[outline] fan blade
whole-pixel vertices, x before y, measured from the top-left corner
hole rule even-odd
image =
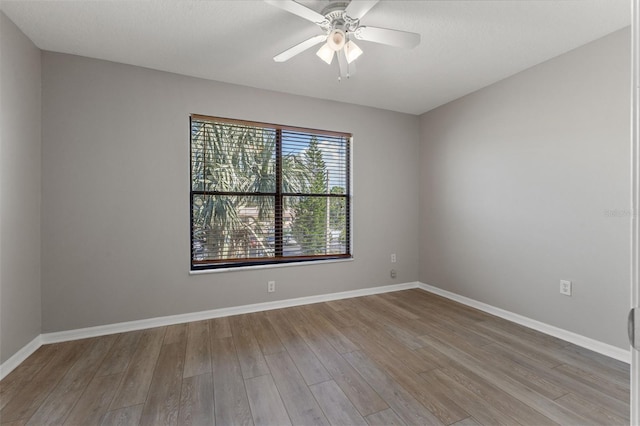
[[[323,23],[326,19],[323,15],[296,2],[292,0],[263,0],[267,3],[274,6],[303,18],[317,24]]]
[[[283,62],[322,42],[326,40],[327,35],[317,35],[302,42],[292,47],[277,55],[273,59],[277,62]]]
[[[351,0],[351,1],[345,10],[347,16],[355,20],[361,19],[367,12],[377,4],[379,0]]]
[[[397,47],[412,48],[416,46],[420,43],[421,38],[420,34],[396,30],[374,27],[361,26],[357,28],[354,34],[356,39],[374,42]]]

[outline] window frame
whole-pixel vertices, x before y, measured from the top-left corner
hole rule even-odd
[[[239,268],[282,266],[293,264],[349,260],[353,258],[352,250],[353,232],[352,198],[352,146],[353,138],[351,133],[313,129],[300,127],[194,114],[190,114],[189,119],[189,182],[190,190],[189,195],[190,207],[190,272],[194,273]],[[219,124],[225,124],[256,127],[275,131],[275,192],[246,192],[193,190],[193,121],[201,121]],[[244,258],[212,260],[194,260],[194,212],[193,207],[194,197],[203,195],[236,196],[244,196],[253,195],[274,197],[274,256],[262,258]],[[288,193],[282,191],[282,168],[283,150],[282,131],[298,132],[307,135],[335,137],[343,138],[345,146],[345,194],[322,193]],[[283,207],[285,197],[294,197],[296,196],[345,199],[345,253],[311,255],[289,256],[283,256],[284,238],[284,221],[285,211]]]

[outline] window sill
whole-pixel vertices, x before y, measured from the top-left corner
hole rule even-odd
[[[216,273],[221,273],[239,271],[243,271],[263,269],[283,268],[288,267],[293,267],[311,265],[316,265],[334,263],[352,262],[355,258],[352,256],[351,258],[341,259],[336,259],[318,260],[298,262],[282,263],[259,265],[242,266],[201,270],[190,270],[188,275],[196,275]]]

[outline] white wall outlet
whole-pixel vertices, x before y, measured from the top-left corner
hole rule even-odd
[[[565,280],[560,280],[560,293],[564,295],[571,296],[572,294],[572,285],[571,281]]]
[[[275,281],[268,281],[267,290],[270,293],[275,292]]]
[[[395,269],[392,269],[390,272],[390,277],[394,279],[396,278],[397,274]]]
[[[390,256],[391,259],[391,263],[396,263],[396,253],[392,253]]]

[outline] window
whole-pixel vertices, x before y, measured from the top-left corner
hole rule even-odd
[[[351,258],[350,237],[350,134],[193,115],[191,119],[191,192],[191,270],[197,270],[345,258]]]

